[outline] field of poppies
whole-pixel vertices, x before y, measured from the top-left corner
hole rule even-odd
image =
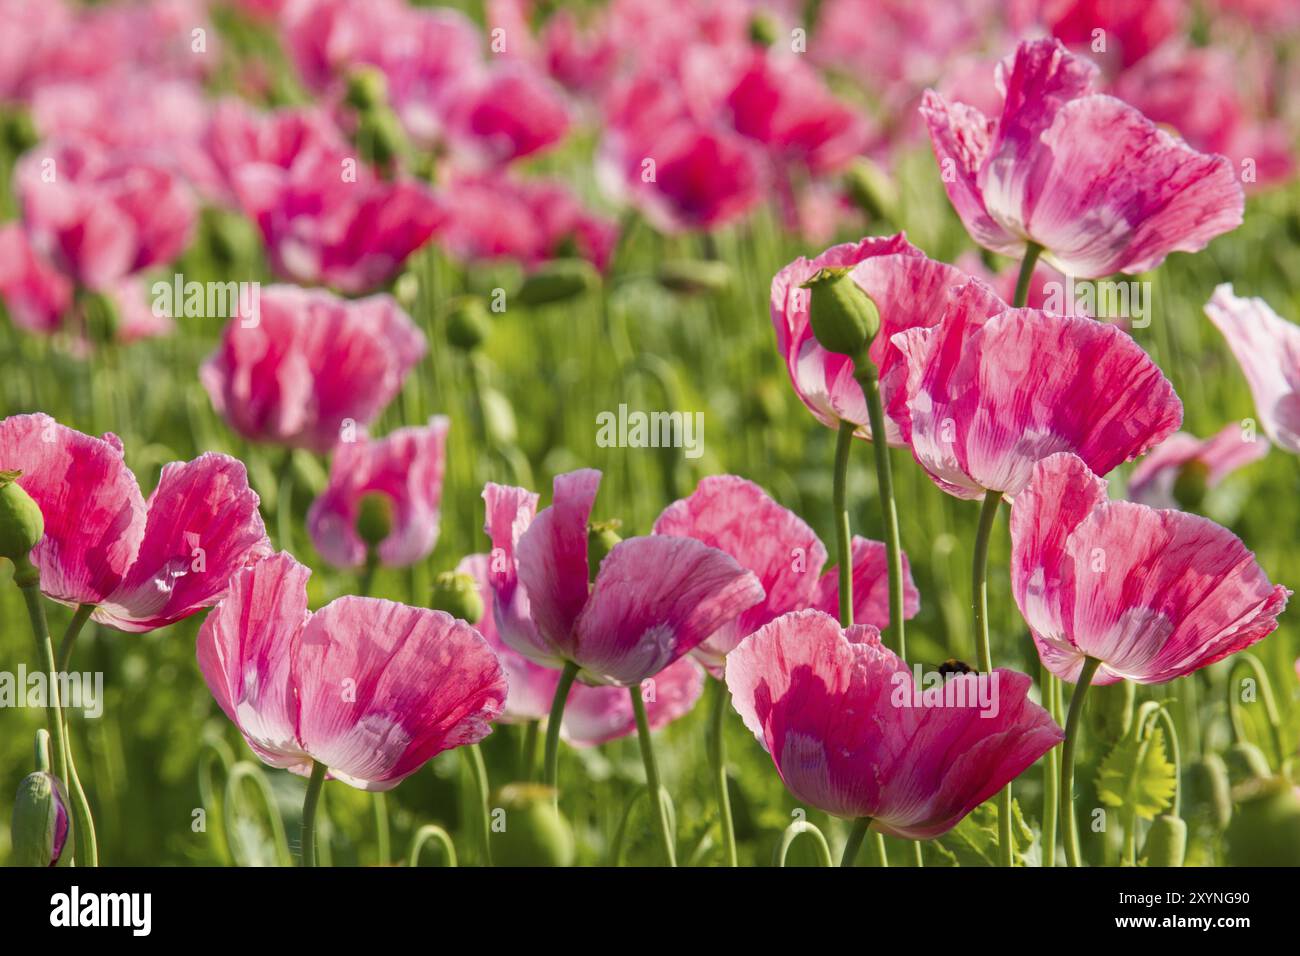
[[[1290,0],[650,0],[411,3],[405,0],[0,0],[0,800],[0,863],[29,866],[1300,866],[1300,629],[1287,605],[1300,570],[1300,7]]]

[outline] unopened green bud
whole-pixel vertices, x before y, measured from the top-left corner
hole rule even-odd
[[[385,76],[378,68],[370,66],[362,66],[351,72],[347,79],[347,86],[345,99],[348,105],[361,112],[369,111],[385,106],[387,102],[387,84]]]
[[[749,20],[749,35],[752,42],[763,47],[770,47],[777,41],[779,26],[771,16],[764,13],[757,13]]]
[[[63,855],[71,851],[71,830],[67,798],[58,779],[48,771],[38,771],[28,775],[20,782],[14,804],[12,823],[12,861],[16,866],[51,867],[57,865]]]
[[[1225,761],[1233,785],[1271,776],[1271,768],[1263,752],[1257,745],[1243,740],[1232,745],[1225,753]]]
[[[820,345],[828,351],[855,357],[861,355],[878,333],[880,326],[880,318],[875,303],[850,276],[850,268],[823,268],[801,286],[810,290],[809,314],[813,332]]]
[[[413,311],[417,306],[420,287],[419,278],[414,272],[407,271],[399,275],[393,284],[393,296],[402,307],[408,311]]]
[[[22,475],[20,471],[0,471],[0,557],[8,558],[16,564],[26,562],[28,555],[44,535],[43,515],[38,505],[16,480]]]
[[[673,292],[686,295],[715,294],[726,290],[732,281],[732,269],[726,262],[719,260],[673,260],[663,263],[659,268],[656,278],[663,287]]]
[[[357,534],[368,547],[373,549],[386,539],[392,531],[395,505],[393,499],[383,492],[371,491],[362,495],[359,501],[356,522]]]
[[[493,804],[505,812],[499,818],[501,826],[492,828],[492,856],[494,865],[528,867],[568,867],[574,863],[575,843],[572,828],[556,806],[555,791],[547,786],[531,783],[513,783],[501,788]]]
[[[588,530],[588,552],[589,574],[590,580],[594,582],[601,563],[610,552],[622,539],[617,529],[621,527],[621,522],[617,520],[590,523]]]
[[[1208,487],[1209,467],[1202,460],[1194,459],[1182,465],[1175,478],[1172,491],[1175,500],[1180,508],[1191,511],[1199,509],[1204,499]]]
[[[509,447],[514,445],[518,436],[517,424],[512,405],[504,394],[490,387],[480,388],[479,399],[483,417],[485,431],[490,440],[498,447]]]
[[[1238,804],[1225,835],[1228,850],[1227,859],[1231,866],[1294,866],[1300,863],[1300,797],[1291,781],[1284,777],[1250,781],[1233,792]]]
[[[1221,757],[1214,753],[1208,753],[1194,766],[1191,780],[1193,789],[1198,801],[1204,804],[1208,811],[1211,822],[1216,830],[1223,831],[1231,821],[1232,813],[1231,784],[1227,766]]]
[[[491,320],[486,304],[482,299],[476,296],[460,296],[448,303],[446,315],[447,340],[455,347],[464,351],[473,351],[485,340],[490,330]]]
[[[468,574],[459,572],[443,572],[436,577],[430,604],[431,609],[443,611],[458,619],[474,624],[481,620],[485,612],[484,604],[477,583],[473,577]]]
[[[364,159],[381,168],[386,167],[404,153],[406,144],[403,131],[395,115],[387,109],[375,109],[361,113],[355,138],[359,150]]]
[[[846,175],[845,184],[855,204],[872,219],[893,219],[898,200],[897,191],[892,181],[878,165],[864,157],[858,157],[850,167]]]
[[[574,298],[596,288],[600,282],[599,274],[593,265],[584,259],[555,259],[526,277],[515,297],[520,304],[532,307],[556,303]]]
[[[1148,866],[1159,867],[1181,867],[1184,863],[1186,852],[1188,828],[1186,822],[1179,817],[1171,815],[1160,815],[1152,822],[1144,847],[1144,855]]]
[[[0,127],[3,131],[3,139],[12,155],[18,155],[26,151],[40,142],[39,132],[29,112],[23,108],[3,113],[0,119]]]

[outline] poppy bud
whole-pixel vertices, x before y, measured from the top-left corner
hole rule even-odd
[[[555,259],[526,277],[515,297],[523,305],[532,307],[564,301],[578,296],[596,287],[600,280],[598,272],[592,264],[582,259]]]
[[[574,860],[575,844],[571,826],[556,807],[554,789],[539,784],[515,783],[502,787],[494,803],[504,811],[503,827],[493,832],[492,853],[494,866],[560,867],[571,866]]]
[[[752,42],[757,45],[764,47],[771,47],[778,38],[778,25],[772,17],[764,13],[759,13],[750,18],[749,25],[749,35]]]
[[[399,122],[393,113],[386,109],[374,109],[361,113],[355,138],[358,148],[364,159],[381,169],[387,167],[405,152],[405,139]]]
[[[16,157],[40,142],[40,135],[30,113],[25,110],[16,110],[11,112],[7,111],[0,115],[0,140],[9,147],[9,152]]]
[[[16,564],[25,561],[33,547],[40,541],[44,534],[43,514],[34,500],[17,482],[22,472],[14,471],[0,471],[0,557],[8,558]]]
[[[455,347],[464,351],[472,351],[484,341],[490,329],[490,317],[486,306],[481,298],[474,296],[462,296],[452,300],[447,306],[446,317],[447,339]]]
[[[385,76],[378,68],[366,66],[352,71],[347,79],[346,98],[347,105],[360,112],[372,111],[387,104],[387,85]]]
[[[850,268],[826,268],[822,269],[801,286],[810,290],[809,314],[814,335],[821,346],[831,352],[857,357],[866,349],[879,331],[880,319],[875,303],[849,275]]]
[[[1156,817],[1149,830],[1144,848],[1144,855],[1148,866],[1159,867],[1182,867],[1185,859],[1188,827],[1185,821],[1179,817],[1167,814]]]
[[[1223,831],[1231,821],[1232,812],[1231,786],[1227,766],[1219,754],[1209,753],[1193,767],[1192,784],[1198,799],[1208,807],[1211,820],[1216,830]]]
[[[382,492],[371,491],[364,494],[359,498],[356,525],[357,534],[370,549],[376,547],[389,536],[392,530],[394,505],[393,498]]]
[[[880,167],[868,159],[859,157],[850,167],[846,175],[845,184],[855,204],[872,219],[891,219],[897,206],[897,192],[892,182]]]
[[[483,617],[485,607],[475,580],[470,574],[454,572],[443,572],[436,577],[430,604],[431,609],[445,611],[457,619],[472,623],[477,622]]]
[[[588,530],[588,556],[590,581],[594,582],[601,563],[609,553],[622,539],[616,530],[621,526],[621,522],[617,520],[590,523]]]
[[[1284,777],[1251,781],[1234,792],[1238,804],[1231,823],[1226,832],[1228,864],[1234,866],[1295,866],[1300,860],[1300,799],[1292,783]]]
[[[1209,468],[1203,461],[1194,459],[1187,462],[1180,468],[1174,481],[1172,491],[1174,499],[1182,510],[1198,510],[1202,503],[1208,486]]]
[[[70,850],[71,834],[66,794],[57,778],[47,771],[37,771],[26,776],[20,783],[15,799],[12,822],[12,862],[20,866],[51,867],[56,866],[66,850]]]
[[[731,282],[732,275],[731,266],[720,260],[675,260],[662,263],[656,277],[661,286],[673,292],[686,295],[713,294],[725,291]]]
[[[1229,747],[1225,755],[1225,761],[1232,783],[1237,784],[1257,778],[1271,777],[1271,769],[1265,756],[1260,748],[1254,744],[1243,740]]]

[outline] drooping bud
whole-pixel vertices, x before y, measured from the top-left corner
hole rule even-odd
[[[18,471],[0,471],[0,557],[8,558],[16,564],[25,562],[30,552],[44,535],[43,515],[38,505],[17,482],[22,473]]]
[[[1166,814],[1155,817],[1148,832],[1144,850],[1147,865],[1155,867],[1180,867],[1184,865],[1186,852],[1188,828],[1186,822],[1179,817]]]
[[[452,572],[443,572],[436,576],[430,604],[431,609],[444,611],[456,618],[473,624],[481,620],[485,611],[477,583],[472,576],[464,573]]]
[[[601,563],[609,553],[623,538],[617,533],[622,523],[616,519],[591,523],[588,528],[588,548],[589,580],[594,582]]]
[[[810,291],[809,313],[813,332],[820,345],[828,351],[856,357],[862,354],[880,330],[880,318],[875,303],[850,276],[850,268],[828,267],[822,269],[801,286]]]
[[[501,788],[493,804],[504,811],[500,829],[494,828],[492,839],[493,865],[528,867],[566,867],[574,864],[575,842],[571,826],[557,808],[553,788],[533,783],[513,783]]]
[[[392,497],[382,492],[372,491],[362,495],[359,501],[356,522],[357,534],[369,549],[375,548],[388,537],[393,528],[394,504]]]
[[[1262,750],[1255,744],[1242,740],[1229,747],[1225,754],[1225,761],[1232,784],[1244,783],[1253,779],[1271,776],[1271,768]]]
[[[46,771],[37,771],[28,775],[20,782],[14,804],[12,823],[12,861],[16,866],[51,867],[56,866],[65,853],[71,850],[71,830],[67,798],[59,781],[53,774]]]
[[[1300,859],[1300,797],[1291,781],[1283,776],[1268,779],[1254,780],[1238,788],[1234,793],[1238,805],[1225,835],[1228,850],[1227,859],[1231,866],[1295,866]]]
[[[515,296],[515,300],[523,305],[532,307],[564,301],[584,294],[600,284],[600,276],[594,266],[585,260],[573,258],[553,260],[527,276]]]
[[[859,157],[851,165],[846,175],[845,184],[855,204],[873,220],[892,220],[897,207],[897,191],[892,181],[878,165],[864,157]]]
[[[1181,509],[1191,511],[1199,510],[1208,488],[1209,468],[1204,461],[1192,459],[1181,466],[1174,481],[1172,492],[1175,500]]]
[[[732,281],[732,271],[730,266],[722,260],[670,260],[660,266],[656,277],[661,286],[673,292],[685,295],[696,295],[715,294],[726,290]]]
[[[1216,830],[1221,832],[1229,825],[1232,815],[1231,787],[1228,769],[1223,759],[1216,753],[1208,753],[1194,766],[1191,779],[1193,792],[1196,796],[1198,801],[1206,807],[1211,822]]]
[[[446,321],[447,337],[450,344],[459,349],[469,352],[477,348],[486,338],[490,330],[491,320],[486,304],[482,299],[476,296],[461,296],[449,301],[446,310]]]

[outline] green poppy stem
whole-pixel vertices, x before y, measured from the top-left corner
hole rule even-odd
[[[847,628],[853,625],[853,590],[850,522],[847,507],[847,471],[855,426],[851,422],[841,421],[838,432],[835,453],[833,480],[833,507],[836,525],[836,546],[839,592],[839,613],[841,626]]]
[[[726,771],[724,724],[729,696],[725,683],[720,680],[711,680],[713,698],[711,704],[708,751],[719,810],[719,822],[727,865],[731,867],[739,866]]]
[[[302,814],[301,833],[301,866],[316,867],[315,824],[316,813],[324,781],[328,768],[321,761],[315,761],[307,787]]]
[[[888,444],[885,439],[886,430],[878,372],[869,358],[864,357],[857,362],[856,378],[862,386],[866,399],[871,427],[878,489],[887,554],[889,592],[889,627],[893,648],[901,659],[906,660],[906,645],[904,611],[904,586],[901,541]]]
[[[544,773],[543,782],[552,789],[558,803],[558,754],[559,740],[564,710],[570,690],[579,671],[579,665],[570,661],[565,664],[556,690],[547,724],[544,753]]]
[[[1071,697],[1061,754],[1060,818],[1064,833],[1063,841],[1068,865],[1072,867],[1082,866],[1073,804],[1074,756],[1084,701],[1091,682],[1101,662],[1089,656],[1085,661]]]
[[[666,805],[662,796],[662,786],[654,754],[646,711],[639,685],[628,688],[635,716],[639,742],[647,781],[647,788],[654,801],[660,836],[669,866],[676,867],[675,843]]]

